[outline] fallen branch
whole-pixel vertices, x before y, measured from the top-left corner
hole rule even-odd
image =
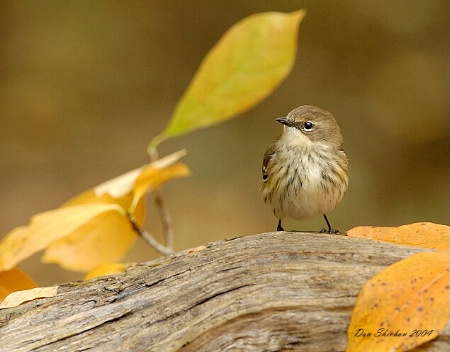
[[[283,233],[279,232],[254,235],[216,242],[197,249],[180,252],[164,258],[132,267],[124,274],[99,278],[91,281],[70,283],[59,286],[57,296],[28,302],[18,307],[0,310],[0,351],[76,351],[92,349],[96,351],[217,351],[232,350],[255,351],[267,350],[274,351],[289,349],[300,351],[345,351],[346,331],[357,295],[365,282],[388,265],[423,250],[414,248],[342,236],[312,233]],[[449,350],[449,328],[439,338],[420,347],[420,351],[438,351]]]

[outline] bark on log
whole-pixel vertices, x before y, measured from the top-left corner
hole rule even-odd
[[[387,266],[422,250],[415,248],[329,234],[277,232],[236,238],[207,244],[205,249],[197,251],[184,251],[165,258],[132,267],[124,274],[99,278],[91,281],[70,283],[59,286],[57,296],[28,302],[18,307],[0,310],[0,351],[28,351],[236,351],[344,351],[346,346],[346,331],[357,295],[366,281]],[[443,335],[421,347],[421,351],[450,351],[448,326]]]

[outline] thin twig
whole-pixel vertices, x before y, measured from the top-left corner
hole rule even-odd
[[[164,255],[169,255],[173,253],[174,253],[173,249],[165,246],[159,243],[151,234],[144,230],[139,227],[134,219],[130,216],[129,215],[129,219],[132,225],[134,230],[153,248],[160,253]]]
[[[173,242],[174,236],[171,218],[167,207],[164,200],[163,193],[161,185],[154,190],[155,198],[155,204],[160,216],[165,243],[165,247],[172,250],[173,246]],[[150,153],[150,158],[152,162],[158,160],[158,154],[155,148],[153,148]]]
[[[174,236],[171,218],[163,197],[163,191],[161,187],[159,187],[154,191],[155,195],[155,203],[160,215],[165,242],[165,246],[172,249],[173,247],[173,242]]]

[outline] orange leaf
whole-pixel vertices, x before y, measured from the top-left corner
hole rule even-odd
[[[94,188],[95,193],[98,198],[105,194],[108,194],[117,199],[122,197],[128,194],[134,190],[137,179],[147,170],[161,171],[172,165],[183,156],[186,155],[186,150],[181,150],[171,154],[139,168],[126,173],[111,180],[105,182]]]
[[[6,296],[15,291],[24,290],[33,288],[37,287],[36,283],[27,275],[21,270],[17,268],[13,268],[13,269],[0,272],[0,301],[4,300]]]
[[[127,211],[130,207],[133,201],[134,197],[132,192],[125,195],[120,198],[115,198],[107,193],[103,194],[99,196],[96,195],[94,189],[89,190],[84,192],[67,202],[61,207],[67,207],[75,205],[90,204],[115,204]],[[142,224],[144,221],[146,209],[145,198],[141,198],[134,207],[134,211],[132,212],[134,219],[138,225]]]
[[[365,284],[358,297],[348,330],[348,344],[347,351],[406,351],[435,338],[446,325],[449,319],[449,259],[446,253],[427,252],[417,254],[393,264],[375,276]]]
[[[136,263],[110,263],[106,264],[103,264],[96,267],[94,269],[87,273],[83,280],[87,280],[102,276],[106,276],[120,273],[125,272],[126,269],[132,266],[136,265]]]
[[[88,204],[62,208],[38,214],[32,217],[31,221],[29,226],[17,228],[8,233],[0,244],[0,270],[8,270],[17,265],[16,264],[48,246],[52,243],[70,234],[86,223],[100,214],[111,211],[120,212],[125,213],[122,208],[114,204]]]
[[[148,191],[173,178],[187,176],[190,170],[183,164],[175,164],[180,158],[186,154],[186,150],[180,150],[156,161],[133,170],[105,182],[79,195],[62,206],[68,206],[92,203],[99,203],[116,204],[122,207],[128,213],[132,214],[138,225],[143,224],[145,213],[145,201],[144,196]],[[155,176],[147,183],[144,189],[139,181],[144,175],[150,173]]]
[[[115,178],[81,194],[68,202],[60,208],[35,215],[28,226],[16,228],[9,233],[0,244],[0,270],[9,270],[19,262],[41,250],[46,249],[43,261],[48,262],[55,262],[67,269],[77,271],[88,271],[101,264],[108,263],[120,260],[129,249],[137,235],[131,224],[129,213],[139,226],[143,222],[145,211],[145,194],[162,183],[174,178],[189,175],[189,169],[182,163],[175,162],[186,153],[182,150]]]
[[[438,250],[448,252],[449,248],[449,235],[450,227],[445,225],[436,224],[428,222],[423,222],[395,227],[384,227],[364,226],[356,227],[348,231],[347,234],[350,237],[362,237],[371,239],[423,248],[437,249]]]
[[[145,168],[136,180],[134,188],[134,197],[133,202],[130,207],[130,213],[135,213],[135,207],[138,203],[145,195],[149,190],[152,190],[159,185],[173,178],[178,177],[184,177],[189,175],[190,171],[183,163],[177,163],[162,170],[155,168]]]
[[[130,248],[134,241],[137,235],[125,214],[113,210],[104,212],[91,219],[75,230],[71,231],[68,235],[61,238],[49,244],[41,261],[47,263],[57,263],[63,268],[67,270],[86,272],[101,264],[118,261],[120,261]]]

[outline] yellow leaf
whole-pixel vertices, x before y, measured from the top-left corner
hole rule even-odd
[[[393,264],[378,274],[366,283],[358,297],[348,330],[348,344],[347,351],[406,351],[435,338],[448,322],[449,318],[449,259],[447,253],[432,253],[428,252],[417,254]]]
[[[119,206],[126,212],[130,212],[134,217],[134,219],[138,225],[142,224],[144,222],[146,207],[146,203],[144,198],[141,198],[137,203],[133,205],[133,211],[131,212],[130,208],[134,198],[133,191],[119,198],[115,198],[109,194],[105,193],[101,195],[96,195],[94,189],[89,190],[84,192],[67,202],[61,207],[66,207],[75,205],[92,204],[92,203],[97,204],[97,203],[104,204],[114,204]]]
[[[189,169],[183,164],[174,164],[187,153],[184,149],[164,157],[105,182],[79,195],[63,205],[67,206],[91,203],[101,203],[116,204],[122,207],[127,213],[131,214],[138,225],[143,223],[145,215],[145,203],[144,194],[161,184],[175,178],[189,175]]]
[[[305,14],[304,9],[290,13],[269,12],[252,15],[240,21],[230,28],[209,52],[204,59],[178,104],[170,121],[163,133],[153,139],[149,147],[149,151],[165,139],[192,131],[196,129],[219,123],[249,109],[265,98],[281,83],[291,70],[294,63],[297,49],[297,37],[298,27]]]
[[[172,165],[183,156],[186,155],[186,150],[181,150],[159,159],[147,165],[145,165],[106,182],[94,188],[95,195],[98,197],[108,194],[117,199],[125,196],[134,190],[136,182],[141,175],[146,171],[151,170],[155,173],[162,171]]]
[[[97,186],[93,189],[95,196],[99,198],[106,194],[111,196],[112,198],[116,199],[124,197],[132,191],[136,180],[141,173],[145,166],[142,166],[103,183]]]
[[[132,266],[136,265],[136,263],[110,263],[106,264],[103,264],[96,267],[94,269],[87,273],[83,280],[87,280],[102,276],[106,276],[121,273],[126,271],[126,269]]]
[[[120,213],[124,216],[124,210],[120,207],[114,204],[87,204],[61,208],[38,214],[32,217],[31,221],[29,226],[17,228],[8,233],[0,244],[0,270],[8,270],[16,266],[16,264],[48,246],[55,241],[68,235],[76,230],[90,220],[103,213],[114,211]]]
[[[0,244],[0,270],[7,270],[37,252],[46,248],[43,261],[59,263],[63,268],[78,271],[88,271],[101,264],[120,260],[129,249],[137,235],[130,222],[129,214],[133,215],[133,219],[139,225],[143,223],[145,212],[145,194],[162,183],[174,178],[189,175],[189,169],[182,163],[175,162],[187,152],[182,150],[115,178],[81,194],[68,202],[58,209],[35,215],[32,219],[29,226],[17,228],[11,231]]]
[[[169,180],[177,177],[181,177],[188,176],[190,172],[186,165],[181,163],[177,163],[162,170],[152,167],[145,168],[139,176],[136,181],[134,191],[134,197],[132,205],[130,207],[130,213],[135,213],[135,204],[139,204],[138,202],[143,199],[143,198],[148,191],[153,189],[159,185]]]
[[[384,227],[364,226],[356,227],[348,231],[347,234],[350,237],[362,237],[371,239],[423,248],[437,249],[438,250],[448,252],[449,248],[449,241],[450,227],[445,225],[436,224],[428,222],[420,222],[422,223],[417,223],[395,227]]]
[[[0,309],[2,309],[14,307],[26,302],[36,299],[43,298],[47,298],[56,296],[58,288],[58,286],[51,286],[53,287],[36,288],[14,292],[8,295],[4,301],[0,305]]]
[[[120,261],[130,248],[136,238],[136,234],[127,216],[122,212],[112,211],[106,211],[90,219],[79,227],[63,237],[49,244],[42,259],[46,263],[57,263],[63,268],[67,270],[86,272],[101,264],[118,261]]]
[[[0,272],[0,301],[4,300],[6,296],[15,291],[24,290],[33,288],[37,287],[36,283],[27,275],[21,270],[17,268],[13,268],[13,269]]]

